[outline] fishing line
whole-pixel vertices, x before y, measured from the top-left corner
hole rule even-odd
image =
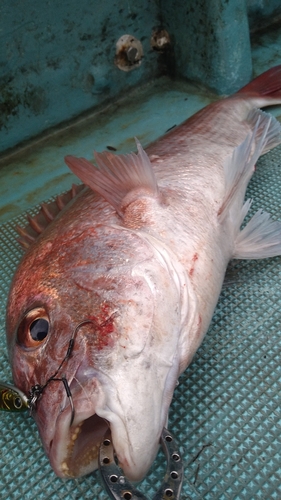
[[[62,377],[56,377],[64,364],[70,357],[74,347],[75,336],[79,328],[84,325],[90,323],[96,323],[92,320],[84,320],[78,324],[74,330],[69,341],[66,354],[55,373],[50,377],[44,385],[36,384],[32,386],[29,392],[28,405],[30,412],[30,416],[35,409],[37,402],[40,397],[45,389],[51,381],[59,381],[63,382],[64,388],[68,397],[71,408],[71,417],[70,426],[72,425],[74,418],[75,414],[75,410],[72,396],[71,392],[70,387],[66,378],[64,374]]]

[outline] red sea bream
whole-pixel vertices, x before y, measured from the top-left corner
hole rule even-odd
[[[109,425],[119,463],[128,479],[140,480],[146,473],[157,453],[161,432],[167,421],[169,408],[178,377],[192,360],[209,326],[221,289],[229,259],[265,258],[281,254],[281,223],[272,221],[268,214],[259,210],[241,231],[240,226],[250,207],[250,201],[244,202],[245,192],[259,156],[281,142],[281,129],[278,121],[257,108],[281,103],[281,65],[263,74],[234,95],[211,104],[152,144],[145,151],[137,140],[137,154],[117,155],[109,152],[95,153],[95,162],[68,156],[65,162],[86,186],[75,187],[50,205],[43,205],[39,215],[30,219],[27,228],[20,230],[22,245],[27,248],[12,281],[7,308],[7,338],[14,382],[26,395],[37,384],[44,388],[33,412],[46,453],[55,472],[62,477],[77,477],[96,469],[99,446]],[[50,381],[64,360],[71,337],[74,341],[70,356],[65,361],[56,378],[65,377],[73,398],[74,418],[64,384],[54,380]]]

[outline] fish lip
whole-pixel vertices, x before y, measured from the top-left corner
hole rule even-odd
[[[62,478],[77,478],[83,476],[92,472],[98,468],[99,451],[100,446],[109,427],[110,428],[115,455],[120,467],[128,471],[128,476],[130,476],[130,472],[135,466],[133,458],[130,452],[130,441],[126,431],[126,427],[121,417],[117,415],[105,405],[101,405],[93,403],[87,408],[87,411],[77,411],[71,426],[72,411],[70,405],[65,402],[66,406],[58,416],[55,425],[55,432],[49,444],[48,455],[51,465],[56,475]],[[123,438],[123,446],[116,446],[116,441],[114,437],[121,434]],[[79,397],[83,392],[82,388],[80,392],[74,399],[74,408],[78,407]],[[89,431],[89,426],[96,427]]]
[[[55,433],[49,447],[49,458],[51,465],[55,472],[59,477],[79,477],[94,471],[98,466],[98,458],[99,448],[105,433],[108,428],[108,424],[105,419],[98,416],[94,410],[89,412],[81,417],[75,419],[71,427],[69,425],[71,418],[71,409],[67,409],[60,414],[57,419]],[[90,425],[94,427],[93,433],[89,429]]]
[[[72,409],[69,403],[66,394],[65,396],[62,410],[57,417],[54,426],[55,431],[49,442],[47,453],[52,467],[57,475],[62,478],[69,477],[79,477],[94,471],[98,466],[98,458],[99,448],[105,433],[108,428],[108,422],[97,414],[98,399],[102,399],[102,392],[100,385],[97,381],[91,381],[86,387],[89,392],[89,397],[85,397],[86,391],[83,384],[78,384],[80,387],[78,391],[74,381],[77,379],[75,374],[70,385],[70,390],[72,395],[75,413],[72,425],[70,425],[72,417]],[[91,398],[90,390],[94,387],[98,386],[98,398]]]

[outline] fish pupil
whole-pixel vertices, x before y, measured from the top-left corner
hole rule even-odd
[[[30,328],[30,334],[33,340],[37,341],[41,341],[44,340],[48,333],[49,329],[49,323],[46,319],[42,318],[38,318],[31,323]]]
[[[14,400],[14,404],[15,408],[20,409],[22,406],[22,402],[20,398],[18,397],[17,396]]]

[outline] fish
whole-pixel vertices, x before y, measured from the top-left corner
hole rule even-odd
[[[272,220],[269,214],[260,209],[242,226],[251,205],[251,200],[244,201],[246,190],[260,156],[281,143],[281,128],[278,120],[259,108],[281,103],[281,65],[268,70],[231,96],[215,101],[152,143],[145,150],[136,138],[137,153],[119,154],[107,151],[94,153],[94,161],[69,155],[65,159],[66,164],[82,182],[49,204],[44,204],[36,216],[30,217],[27,226],[19,229],[21,243],[25,251],[12,280],[7,305],[6,323],[7,343],[14,384],[27,396],[46,453],[56,474],[63,478],[74,478],[90,473],[98,467],[98,451],[109,427],[118,463],[129,480],[138,482],[146,475],[157,454],[162,430],[167,426],[169,409],[179,376],[191,362],[207,331],[221,291],[227,266],[231,259],[258,259],[281,255],[281,222]]]

